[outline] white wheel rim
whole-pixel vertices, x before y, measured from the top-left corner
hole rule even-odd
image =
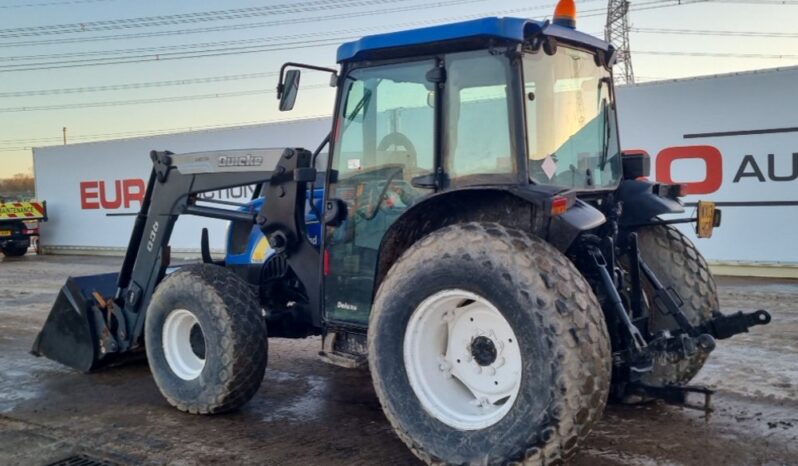
[[[439,292],[426,298],[411,315],[405,334],[403,348],[405,366],[411,386],[425,410],[436,419],[452,427],[462,430],[476,430],[488,427],[498,422],[509,412],[519,392],[522,374],[522,357],[516,336],[511,326],[497,308],[484,298],[463,290],[453,289]]]
[[[191,344],[191,332],[193,327],[201,325],[195,315],[186,309],[176,309],[171,312],[165,320],[162,332],[162,346],[167,363],[174,374],[185,380],[192,380],[197,378],[203,370],[205,363],[205,359],[198,356],[194,351]]]

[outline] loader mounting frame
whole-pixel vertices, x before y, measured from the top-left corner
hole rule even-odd
[[[300,217],[304,212],[306,184],[316,179],[316,171],[311,167],[312,153],[300,148],[204,152],[176,155],[167,151],[150,153],[153,165],[140,211],[137,215],[121,270],[115,278],[115,292],[111,288],[113,275],[70,278],[62,289],[46,323],[33,345],[32,354],[42,355],[86,372],[115,362],[120,354],[142,349],[145,313],[156,287],[164,277],[170,264],[169,240],[179,215],[191,215],[258,224],[279,254],[285,254],[289,264],[305,286],[309,303],[301,317],[308,325],[321,327],[319,299],[319,253],[306,239],[304,219]],[[258,212],[244,212],[204,205],[199,195],[205,192],[262,183],[265,195],[270,199]]]

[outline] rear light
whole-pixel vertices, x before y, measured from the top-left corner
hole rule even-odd
[[[323,256],[323,272],[324,276],[328,276],[331,274],[330,259],[330,254],[329,250],[325,250]]]
[[[564,213],[568,210],[568,199],[562,196],[558,196],[553,198],[551,206],[551,215],[554,216],[560,215]]]
[[[653,186],[653,191],[657,196],[670,198],[675,199],[689,195],[688,184],[667,184],[661,183]]]
[[[34,228],[32,229],[24,229],[22,230],[22,234],[29,235],[37,235],[39,234],[39,230],[38,228]]]
[[[34,220],[25,220],[27,221],[23,221],[24,227],[31,230],[39,228],[38,227],[38,221]]]

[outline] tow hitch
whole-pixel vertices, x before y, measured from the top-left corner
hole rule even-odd
[[[703,385],[689,385],[679,386],[675,385],[657,386],[653,386],[640,383],[636,383],[632,385],[632,390],[636,393],[661,400],[669,404],[673,404],[710,413],[714,410],[711,405],[711,398],[715,391]],[[697,393],[703,395],[703,404],[692,404],[688,402],[688,395],[691,393]]]
[[[703,325],[698,328],[701,333],[707,333],[711,335],[716,339],[726,339],[741,333],[747,333],[749,328],[760,325],[765,325],[771,322],[771,317],[770,313],[764,310],[758,310],[753,312],[747,313],[740,311],[733,314],[725,315],[719,312],[714,313],[713,318]]]

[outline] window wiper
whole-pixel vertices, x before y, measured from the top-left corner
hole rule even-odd
[[[353,110],[350,115],[346,117],[348,121],[353,121],[358,115],[367,105],[370,100],[371,96],[371,90],[364,90],[364,94],[362,98],[358,102]]]
[[[608,155],[610,135],[610,127],[609,110],[610,106],[606,99],[601,99],[603,85],[607,85],[610,90],[610,94],[612,94],[611,78],[605,77],[598,80],[598,92],[597,94],[602,102],[602,117],[604,128],[604,132],[602,142],[602,151],[599,163],[599,170],[603,171],[606,165],[608,159]]]
[[[602,112],[602,116],[604,128],[604,132],[602,140],[602,150],[599,163],[599,170],[603,171],[605,167],[608,160],[609,153],[610,130],[609,107],[605,101],[603,105]]]

